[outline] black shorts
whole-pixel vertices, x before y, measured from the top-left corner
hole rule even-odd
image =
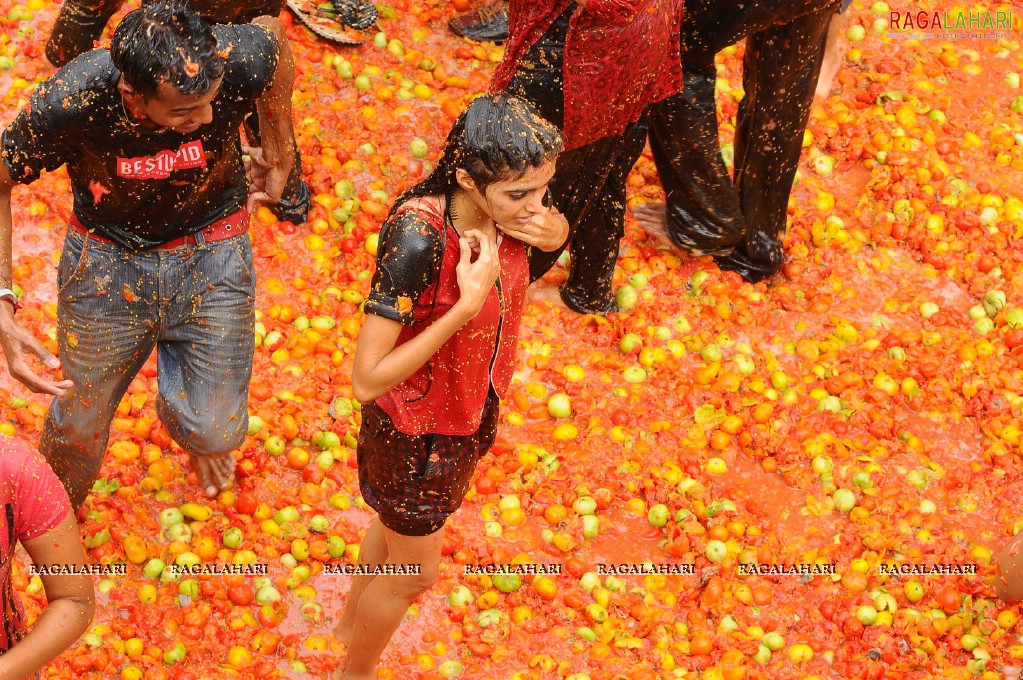
[[[461,505],[478,462],[493,445],[496,437],[499,401],[492,389],[484,405],[481,424],[475,433],[465,436],[432,434],[414,436],[398,431],[389,416],[374,403],[364,405],[357,451],[360,489],[365,502],[377,512],[383,525],[396,533],[409,536],[423,536],[431,534],[442,528],[446,519]]]

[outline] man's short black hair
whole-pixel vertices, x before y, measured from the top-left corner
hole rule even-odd
[[[110,51],[113,62],[127,84],[142,95],[153,95],[161,82],[166,82],[183,94],[204,94],[212,88],[213,84],[224,73],[224,60],[218,52],[216,39],[209,24],[183,3],[174,1],[148,3],[126,15],[117,27],[112,39]]]

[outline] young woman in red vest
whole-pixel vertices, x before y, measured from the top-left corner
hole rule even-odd
[[[358,454],[360,488],[365,501],[379,513],[360,546],[360,565],[421,564],[419,575],[356,576],[342,619],[334,632],[348,647],[347,661],[336,677],[357,680],[374,678],[377,661],[412,601],[437,581],[444,520],[460,506],[477,462],[495,441],[499,399],[509,384],[515,365],[518,328],[528,283],[531,252],[559,249],[568,234],[568,221],[546,203],[547,190],[562,143],[561,134],[525,101],[508,95],[491,95],[477,98],[455,123],[437,167],[428,178],[400,196],[382,228],[375,275],[356,352],[353,373],[353,393],[363,404]]]

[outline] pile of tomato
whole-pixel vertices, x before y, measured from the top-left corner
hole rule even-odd
[[[615,279],[628,310],[606,318],[573,314],[556,301],[562,266],[533,288],[523,322],[519,368],[504,404],[498,441],[446,531],[441,579],[413,609],[382,659],[381,678],[998,678],[997,668],[1023,660],[1018,604],[995,599],[993,555],[1023,526],[1020,445],[1023,410],[1023,92],[1023,25],[995,36],[914,39],[888,28],[889,5],[856,1],[842,41],[843,63],[833,96],[815,103],[791,200],[784,271],[754,286],[647,238],[629,217]],[[252,229],[259,278],[250,435],[239,452],[236,486],[210,502],[200,496],[183,454],[155,417],[156,358],[147,363],[118,408],[109,455],[82,514],[81,535],[95,563],[126,564],[126,574],[97,579],[99,609],[89,633],[43,672],[44,677],[147,679],[328,677],[344,650],[330,635],[352,580],[328,567],[356,562],[362,533],[372,517],[359,495],[354,449],[361,414],[349,378],[381,220],[396,195],[430,170],[451,121],[474,94],[485,91],[502,48],[459,42],[445,24],[464,1],[397,0],[380,5],[379,32],[357,49],[326,45],[284,16],[299,65],[293,101],[296,132],[315,206],[307,224],[280,223],[260,209]],[[15,281],[30,294],[19,320],[53,345],[56,319],[54,269],[71,204],[67,177],[62,169],[15,193]],[[48,0],[0,3],[1,118],[8,122],[49,69],[39,55],[57,8]],[[0,399],[0,432],[36,441],[47,401],[6,380]],[[741,45],[718,55],[718,90],[723,154],[730,160],[736,105],[742,94]],[[644,155],[630,178],[630,202],[662,199],[652,160]],[[250,575],[179,577],[168,564],[255,564]],[[14,584],[35,618],[45,597],[20,558]],[[538,563],[535,575],[484,574],[477,566]],[[898,575],[891,566],[944,564],[956,573]],[[627,573],[644,564],[669,573]]]

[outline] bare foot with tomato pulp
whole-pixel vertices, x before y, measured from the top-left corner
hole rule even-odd
[[[189,453],[192,468],[197,477],[200,488],[207,498],[214,498],[221,491],[229,487],[233,480],[236,461],[232,452],[228,452],[223,454],[204,456]]]
[[[1004,680],[1018,680],[1023,677],[1023,667],[1015,666],[1008,666],[1001,669]]]
[[[640,227],[649,235],[656,238],[667,245],[674,245],[669,237],[666,226],[665,216],[666,204],[658,202],[636,204],[632,209],[632,213]]]

